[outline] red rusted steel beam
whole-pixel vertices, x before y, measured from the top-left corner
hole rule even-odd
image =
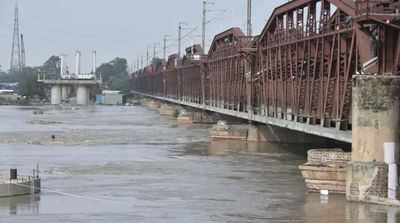
[[[277,7],[259,37],[251,43],[239,28],[232,28],[215,36],[213,42],[207,55],[198,62],[189,57],[181,59],[174,55],[169,58],[164,70],[159,70],[152,73],[140,72],[132,74],[131,88],[136,91],[163,96],[190,102],[273,117],[346,130],[351,127],[351,79],[354,74],[400,75],[400,0],[294,0]]]

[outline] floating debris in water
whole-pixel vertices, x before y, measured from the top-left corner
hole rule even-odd
[[[31,121],[26,121],[27,124],[33,124],[31,125],[36,124],[43,125],[58,124],[63,124],[63,122],[59,121],[53,121],[37,120],[29,120]]]

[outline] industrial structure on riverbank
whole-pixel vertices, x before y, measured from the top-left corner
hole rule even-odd
[[[399,164],[400,78],[400,0],[294,0],[277,7],[273,12],[261,34],[255,37],[246,35],[238,28],[232,28],[215,36],[208,54],[201,54],[202,50],[195,52],[189,47],[183,59],[176,54],[169,57],[165,63],[153,64],[150,69],[140,70],[132,74],[131,91],[136,94],[175,104],[236,117],[248,120],[254,123],[261,123],[352,143],[352,152],[351,161],[347,166],[346,194],[349,200],[363,201],[379,203],[396,203],[396,197],[388,196],[388,177],[394,175],[393,164]],[[394,161],[389,164],[385,156],[387,151],[392,151]],[[384,150],[384,143],[392,143],[395,145]]]
[[[76,92],[76,105],[88,105],[89,102],[90,88],[92,86],[102,85],[102,80],[101,75],[96,74],[96,51],[93,51],[93,69],[92,73],[88,74],[81,74],[81,52],[76,50],[76,55],[75,74],[69,74],[67,70],[66,59],[66,55],[62,54],[61,57],[61,70],[59,75],[48,77],[44,74],[38,76],[38,81],[51,86],[51,104],[55,105],[59,105],[65,100],[70,98],[73,91]]]

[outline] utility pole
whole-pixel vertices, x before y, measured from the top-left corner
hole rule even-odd
[[[187,25],[185,26],[189,25],[185,22],[180,22],[179,24],[178,39],[178,54],[180,58],[181,54],[181,49],[182,33],[182,25]]]
[[[247,0],[247,35],[248,37],[252,36],[252,0]]]
[[[147,61],[146,67],[147,66],[149,65],[149,46],[147,46],[147,55],[146,53],[147,57],[146,55]]]
[[[25,67],[26,61],[25,52],[24,41],[23,34],[21,34],[21,68],[24,69]]]
[[[211,4],[214,5],[214,2],[211,2],[203,1],[203,13],[202,30],[202,47],[204,51],[206,51],[205,46],[206,48],[206,26],[207,22],[206,18],[207,8],[207,4]]]
[[[15,74],[16,71],[20,71],[21,69],[21,59],[20,42],[19,27],[18,10],[18,6],[16,2],[15,6],[14,21],[13,39],[12,48],[11,59],[10,70],[11,74]]]
[[[165,62],[166,60],[166,48],[167,38],[172,37],[169,35],[164,35],[163,44],[163,55]]]
[[[141,54],[141,69],[143,69],[144,68],[143,63],[143,54]]]
[[[153,62],[156,57],[156,46],[161,44],[157,42],[155,42],[153,46]]]
[[[137,60],[137,71],[140,70],[140,61],[139,63],[140,60],[138,55]]]

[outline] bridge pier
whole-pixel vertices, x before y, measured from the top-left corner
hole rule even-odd
[[[355,77],[353,82],[352,115],[352,160],[347,167],[347,175],[346,196],[349,201],[357,201],[379,203],[387,204],[396,199],[398,182],[394,180],[389,193],[389,176],[397,176],[396,170],[399,163],[400,92],[400,77],[393,76],[373,75],[361,75]],[[394,143],[394,150],[391,156],[385,155],[384,143]],[[392,194],[389,198],[388,194]]]
[[[220,121],[210,129],[211,136],[215,139],[236,139],[257,142],[284,143],[308,143],[317,144],[326,143],[327,139],[311,135],[274,126],[270,125],[262,124],[257,125],[253,124],[227,124],[226,121]]]
[[[76,97],[77,105],[81,105],[85,106],[88,105],[89,99],[89,90],[88,86],[84,85],[78,85],[77,89],[77,93]]]
[[[51,87],[51,104],[53,105],[57,105],[61,104],[62,100],[62,89],[61,85],[56,84]]]
[[[184,108],[186,109],[181,109],[177,121],[181,124],[214,124],[218,122],[222,117],[219,114],[215,113],[210,113],[205,111],[188,109],[189,108]],[[237,120],[233,118],[229,118],[228,122],[237,122]]]
[[[69,93],[68,90],[69,86],[65,85],[64,84],[61,88],[62,94],[61,93],[62,100],[63,100],[69,97]]]

